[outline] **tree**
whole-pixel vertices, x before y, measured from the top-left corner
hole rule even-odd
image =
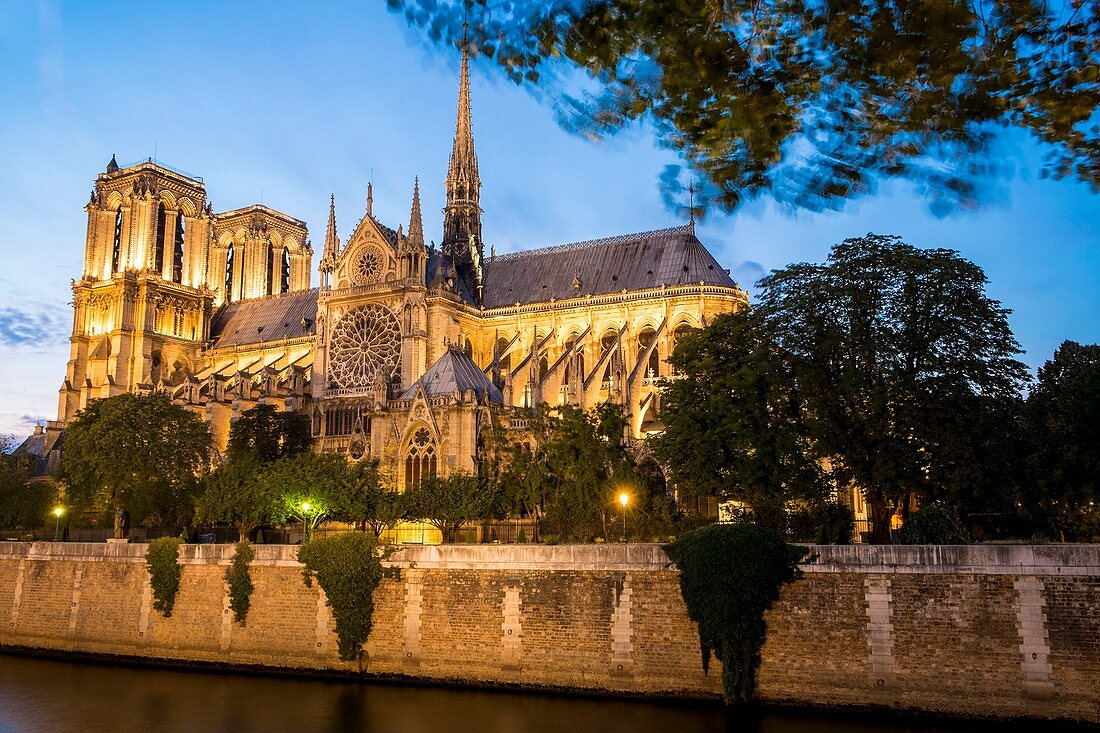
[[[1005,129],[1023,129],[1045,144],[1048,156],[1043,173],[1100,184],[1100,136],[1093,119],[1100,99],[1100,6],[1096,0],[1053,4],[909,0],[796,4],[782,0],[579,0],[567,2],[516,1],[489,5],[488,0],[388,0],[390,6],[439,45],[454,46],[468,30],[473,51],[493,59],[515,82],[525,84],[553,102],[563,125],[585,136],[606,136],[644,119],[653,125],[660,144],[683,157],[689,171],[671,165],[664,176],[668,196],[681,194],[685,177],[702,177],[706,197],[728,211],[763,192],[797,206],[821,210],[873,190],[879,178],[900,178],[914,182],[936,208],[979,203],[981,179],[1001,172],[991,154]]]
[[[651,477],[640,468],[624,439],[626,423],[620,406],[604,403],[587,412],[571,406],[541,406],[529,414],[530,427],[522,439],[512,441],[505,453],[500,482],[510,508],[531,512],[541,519],[544,534],[569,539],[589,539],[596,536],[608,537],[608,518],[618,505],[616,497],[623,490],[632,496],[632,512],[649,509]]]
[[[174,404],[162,393],[148,395],[126,394],[90,402],[66,428],[64,447],[57,476],[66,485],[66,494],[75,515],[86,509],[93,509],[102,515],[108,515],[120,508],[127,510],[136,522],[155,525],[182,527],[190,521],[194,494],[207,467],[212,448],[211,435],[198,415]]]
[[[1100,499],[1100,345],[1083,345],[1066,340],[1039,370],[1038,379],[1029,394],[1024,409],[1024,429],[1031,443],[1028,465],[1030,491],[1021,494],[1024,510],[1057,538],[1092,542],[1100,533],[1100,509],[1095,505]]]
[[[967,410],[977,398],[1011,400],[1028,377],[1025,366],[1013,357],[1021,351],[1007,323],[1007,310],[985,294],[986,277],[980,268],[949,249],[920,250],[893,237],[870,235],[836,245],[825,264],[795,264],[764,277],[758,306],[763,327],[782,354],[798,386],[805,422],[816,449],[831,462],[835,477],[843,483],[853,482],[863,490],[871,510],[874,539],[888,542],[890,509],[910,494],[933,495],[953,469],[948,463],[971,442]]]
[[[231,425],[227,448],[229,456],[252,453],[264,464],[309,450],[312,443],[311,428],[308,416],[294,411],[279,411],[272,405],[262,404],[242,413]]]
[[[677,374],[663,382],[662,405],[663,432],[650,441],[655,456],[666,466],[669,477],[682,497],[706,495],[747,502],[758,522],[783,530],[785,503],[792,498],[819,499],[828,492],[821,467],[814,456],[803,420],[800,395],[789,366],[784,363],[774,345],[766,338],[754,315],[742,312],[719,316],[705,329],[693,332],[679,344],[669,360]]]
[[[0,528],[11,529],[32,529],[42,526],[46,521],[49,510],[56,497],[55,489],[44,481],[35,481],[29,478],[34,465],[34,456],[14,453],[17,443],[13,435],[0,435]]]
[[[260,461],[253,454],[242,454],[222,463],[205,481],[203,490],[196,503],[196,521],[203,523],[229,523],[236,527],[242,540],[247,540],[253,530],[262,525],[278,521],[282,514],[282,497],[279,487],[273,482],[263,479]]]
[[[409,516],[421,519],[441,530],[444,542],[454,542],[457,531],[464,523],[488,518],[497,515],[499,507],[498,495],[494,484],[474,475],[462,472],[456,472],[444,477],[424,478],[408,492]]]

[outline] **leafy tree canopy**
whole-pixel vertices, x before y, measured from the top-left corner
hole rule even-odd
[[[11,529],[32,529],[44,525],[56,495],[55,489],[46,482],[30,480],[30,475],[35,463],[34,456],[13,453],[18,444],[14,436],[0,434],[0,528]]]
[[[1082,345],[1066,340],[1040,369],[1024,409],[1025,430],[1033,442],[1029,468],[1031,491],[1022,494],[1023,508],[1035,519],[1047,524],[1047,530],[1058,539],[1068,538],[1088,541],[1100,536],[1100,455],[1100,345]]]
[[[810,437],[842,482],[852,481],[865,491],[879,541],[885,541],[889,503],[912,493],[928,497],[950,481],[954,471],[953,457],[971,450],[973,413],[969,412],[977,399],[1009,400],[1017,395],[1028,375],[1025,366],[1014,357],[1020,350],[1007,322],[1008,311],[985,294],[986,277],[980,268],[949,249],[920,250],[893,237],[869,235],[837,244],[824,264],[799,263],[775,272],[761,281],[762,293],[757,306],[763,327],[782,354],[797,384]]]
[[[650,441],[654,454],[667,468],[669,477],[682,496],[708,495],[748,502],[759,522],[781,525],[783,503],[792,498],[815,499],[824,497],[828,488],[804,427],[799,394],[789,368],[763,333],[754,315],[744,312],[719,316],[706,328],[692,333],[679,343],[670,359],[677,376],[664,380],[662,406],[663,432]]]
[[[471,48],[495,61],[513,80],[539,90],[554,102],[564,126],[586,136],[607,136],[641,119],[651,122],[662,145],[682,156],[688,170],[670,167],[664,175],[666,195],[681,200],[685,177],[702,178],[705,196],[727,211],[763,192],[796,206],[819,210],[872,191],[880,178],[911,180],[937,210],[980,203],[982,181],[999,172],[994,148],[1002,129],[1023,129],[1047,145],[1044,173],[1100,185],[1100,133],[1095,123],[1100,93],[1100,12],[1097,0],[1048,3],[978,0],[837,2],[638,0],[504,0],[388,0],[388,5],[440,46],[459,43],[468,19]]]
[[[190,519],[192,497],[207,466],[212,446],[211,436],[199,415],[171,403],[167,396],[158,393],[147,395],[125,394],[92,402],[67,426],[58,477],[66,486],[66,495],[75,513],[91,507],[107,516],[119,506],[129,511],[134,521],[163,526],[185,526]]]
[[[423,479],[407,493],[408,516],[422,519],[441,530],[444,542],[454,542],[457,530],[464,523],[499,516],[502,508],[497,484],[477,476],[461,472],[456,472],[444,477],[432,477]]]
[[[279,411],[273,405],[262,404],[242,413],[231,425],[227,449],[230,456],[246,453],[254,454],[262,463],[269,463],[283,457],[308,451],[312,443],[311,428],[308,416],[294,411]]]

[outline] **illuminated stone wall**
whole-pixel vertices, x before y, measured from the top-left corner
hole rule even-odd
[[[0,543],[0,645],[176,660],[391,675],[490,684],[516,684],[678,696],[717,697],[721,667],[714,661],[708,676],[702,672],[696,631],[680,598],[677,573],[654,545],[409,547],[395,557],[403,578],[384,581],[375,593],[375,626],[359,663],[339,663],[331,615],[318,588],[305,588],[292,546],[256,546],[251,610],[245,627],[233,623],[223,577],[233,546],[184,546],[181,590],[170,620],[153,611],[142,545]],[[1100,722],[1100,546],[984,546],[955,548],[819,547],[818,559],[767,614],[768,636],[758,681],[761,698],[778,703],[831,706],[882,706],[961,715],[1059,717]]]

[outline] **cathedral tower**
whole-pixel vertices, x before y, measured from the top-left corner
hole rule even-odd
[[[208,335],[213,298],[206,271],[212,219],[202,180],[176,171],[149,160],[122,169],[113,156],[105,172],[99,175],[86,210],[88,223],[82,279],[74,282],[74,314],[70,360],[59,396],[58,421],[67,422],[92,399],[178,382],[192,370],[202,342]]]
[[[446,180],[447,203],[445,210],[442,246],[444,258],[454,263],[470,294],[479,305],[482,301],[483,292],[482,273],[483,246],[479,199],[481,184],[472,133],[469,82],[469,54],[464,42],[462,52],[457,111],[456,132]]]

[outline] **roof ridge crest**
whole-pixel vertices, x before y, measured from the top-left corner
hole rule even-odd
[[[597,246],[623,243],[649,237],[682,232],[693,233],[690,225],[678,225],[676,226],[599,238],[512,252],[497,255],[496,260],[511,260],[532,255],[539,255],[554,252],[567,252]]]

